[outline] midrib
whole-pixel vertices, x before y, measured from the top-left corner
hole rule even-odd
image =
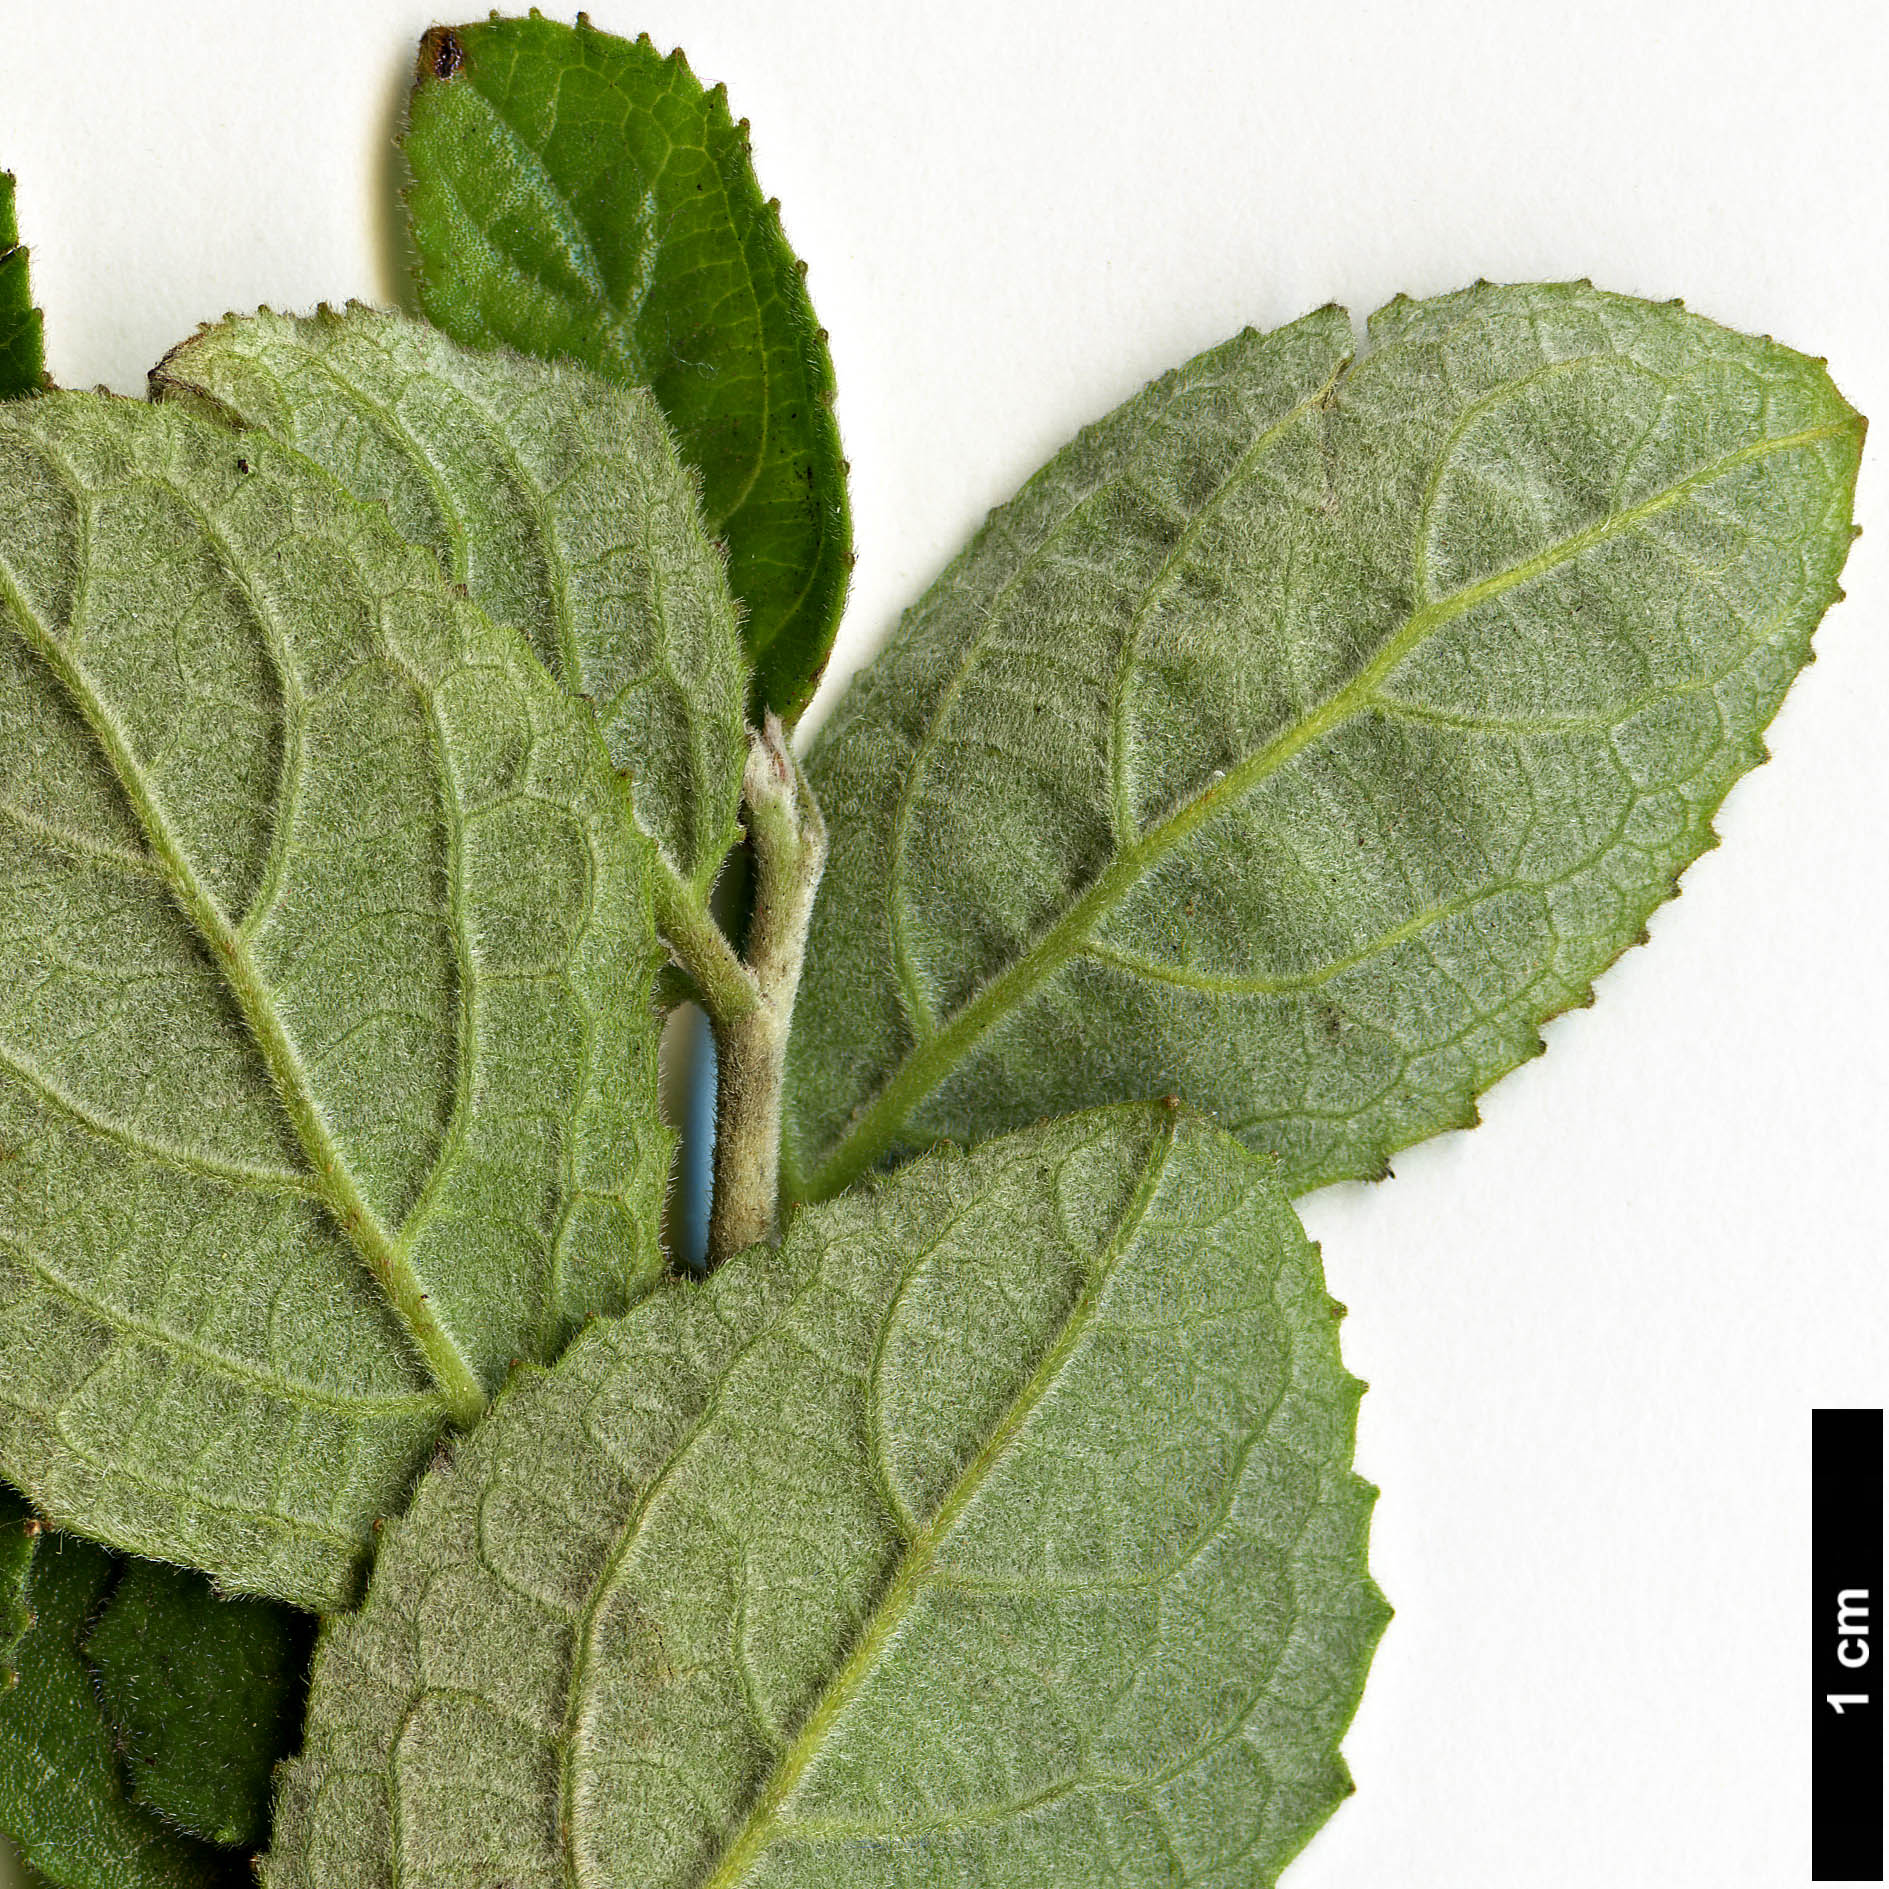
[[[1207,822],[1372,703],[1379,687],[1430,635],[1465,612],[1537,578],[1671,508],[1690,493],[1750,463],[1847,432],[1848,421],[1835,422],[1752,444],[1689,475],[1661,492],[1549,547],[1527,561],[1416,609],[1350,683],[1297,724],[1229,770],[1118,855],[1068,911],[1006,969],[984,986],[945,1026],[913,1047],[863,1108],[827,1159],[797,1193],[800,1200],[821,1201],[843,1189],[885,1155],[910,1112],[1002,1017],[1015,1008],[1079,951],[1102,920],[1129,894],[1151,868]]]
[[[1178,1118],[1170,1115],[1147,1159],[1144,1171],[1107,1248],[1096,1256],[1088,1283],[1065,1319],[1061,1330],[982,1448],[951,1487],[927,1527],[907,1544],[895,1577],[874,1610],[866,1630],[784,1754],[767,1789],[709,1873],[700,1880],[699,1889],[737,1889],[753,1862],[775,1837],[781,1809],[883,1653],[931,1573],[935,1554],[1058,1378],[1088,1330],[1098,1304],[1157,1192],[1173,1147]]]
[[[958,658],[916,746],[895,803],[889,850],[894,869],[886,900],[894,972],[900,1000],[916,1040],[925,1045],[939,1034],[910,943],[908,909],[898,877],[921,781],[943,727],[981,657],[1007,598],[1046,561],[1068,533],[1103,494],[1114,492],[1126,482],[1130,472],[1117,467],[1072,496],[1066,508],[982,604],[980,623]],[[1111,792],[1117,838],[1124,832],[1126,682],[1151,598],[1158,594],[1208,518],[1217,513],[1234,487],[1316,400],[1327,397],[1345,363],[1340,360],[1320,386],[1263,429],[1214,488],[1162,562],[1125,632],[1117,676]],[[1177,378],[1156,410],[1139,416],[1133,444],[1138,448],[1196,386]]]
[[[0,595],[26,642],[80,714],[162,869],[171,891],[221,973],[288,1115],[309,1166],[315,1193],[357,1252],[403,1323],[458,1424],[471,1424],[487,1406],[483,1385],[427,1299],[405,1249],[368,1205],[321,1115],[299,1056],[276,1014],[243,935],[231,925],[197,874],[167,820],[118,725],[83,672],[29,605],[10,566],[0,559]]]
[[[639,384],[643,377],[642,356],[628,312],[617,303],[605,278],[600,260],[574,205],[553,178],[540,151],[487,94],[474,90],[473,95],[511,144],[522,165],[530,169],[545,196],[555,202],[561,214],[566,256],[594,294],[598,309],[623,361],[634,371],[628,377]],[[728,521],[745,505],[765,465],[773,386],[765,371],[760,378],[763,404],[755,449],[741,489],[727,500],[714,518],[705,520],[712,536],[725,535]],[[758,333],[764,330],[759,301],[743,254],[743,276]],[[487,245],[494,255],[501,253],[487,238]]]

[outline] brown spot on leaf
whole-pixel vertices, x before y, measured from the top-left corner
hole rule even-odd
[[[454,30],[447,27],[435,27],[428,30],[421,41],[419,67],[422,76],[429,76],[439,81],[450,81],[463,69],[464,61],[463,47]]]

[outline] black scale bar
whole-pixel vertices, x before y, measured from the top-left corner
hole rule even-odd
[[[1889,1623],[1883,1608],[1883,1411],[1860,1409],[1818,1409],[1813,1412],[1812,1674],[1812,1881],[1881,1884],[1883,1880],[1883,1692],[1889,1677]]]

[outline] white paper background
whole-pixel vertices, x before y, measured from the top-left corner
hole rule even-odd
[[[1889,1368],[1880,1150],[1889,1043],[1883,968],[1889,576],[1873,522],[1809,672],[1774,727],[1775,762],[1732,794],[1717,851],[1602,986],[1599,1006],[1550,1027],[1550,1054],[1500,1085],[1483,1128],[1405,1154],[1393,1185],[1329,1190],[1305,1205],[1348,1319],[1348,1361],[1367,1378],[1359,1466],[1382,1486],[1373,1561],[1398,1610],[1347,1749],[1360,1789],[1287,1878],[1294,1889],[1592,1889],[1592,1885],[1782,1885],[1808,1880],[1808,1409],[1883,1402]],[[851,612],[823,705],[980,517],[1067,437],[1158,372],[1248,322],[1269,327],[1334,297],[1357,311],[1475,279],[1585,276],[1823,352],[1855,405],[1888,417],[1889,34],[1868,0],[1481,7],[1438,0],[1242,6],[793,4],[597,0],[598,25],[685,46],[698,73],[727,81],[833,339],[861,550]],[[15,171],[57,378],[133,390],[166,346],[222,310],[389,295],[386,196],[394,115],[425,8],[401,4],[0,4],[0,163]],[[1859,516],[1880,516],[1881,452],[1866,461]]]

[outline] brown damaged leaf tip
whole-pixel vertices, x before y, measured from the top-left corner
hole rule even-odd
[[[421,40],[418,67],[421,78],[430,77],[438,81],[448,81],[457,76],[464,66],[464,49],[453,28],[435,27],[428,30]]]

